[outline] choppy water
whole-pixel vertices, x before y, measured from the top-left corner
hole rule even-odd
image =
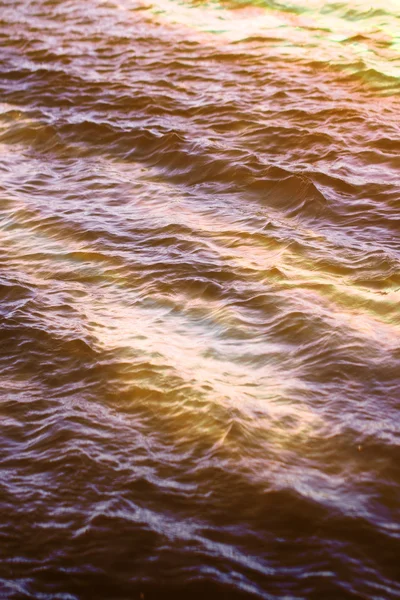
[[[400,120],[400,2],[386,0],[373,7],[367,1],[209,4],[158,0],[142,3],[129,0],[0,0],[1,363],[1,528],[0,597],[9,599],[258,598],[262,599],[400,599]]]

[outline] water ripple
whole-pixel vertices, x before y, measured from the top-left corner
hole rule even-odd
[[[0,0],[1,65],[0,70],[0,322],[2,560],[0,570],[0,596],[8,599],[175,598],[399,598],[400,441],[398,416],[400,384],[399,105],[398,8],[394,0],[375,10],[361,0],[344,3],[204,2],[68,0]]]

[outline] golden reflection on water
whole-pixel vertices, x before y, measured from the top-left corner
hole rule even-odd
[[[160,589],[171,576],[184,583],[206,579],[233,593],[243,589],[261,597],[376,597],[377,584],[394,591],[392,545],[398,532],[393,499],[398,477],[396,408],[400,335],[397,224],[398,155],[399,1],[375,9],[365,1],[350,0],[346,5],[322,2],[177,2],[173,0],[102,2],[21,2],[5,7],[2,19],[10,21],[10,55],[2,86],[0,145],[2,295],[4,318],[5,449],[9,497],[7,524],[17,542],[9,554],[13,569],[22,564],[25,597],[35,597],[36,590],[65,591],[69,599],[104,597],[103,583],[112,577],[107,597],[128,598],[137,571]],[[39,524],[42,559],[31,558]],[[106,577],[87,591],[88,572]],[[47,584],[58,579],[66,564],[66,585]],[[31,489],[39,494],[26,500]]]
[[[170,369],[184,382],[191,382],[191,387],[204,395],[203,384],[209,386],[212,403],[238,408],[242,414],[254,415],[255,405],[259,428],[263,422],[270,432],[276,411],[283,417],[290,412],[296,416],[297,428],[311,425],[320,426],[320,422],[307,405],[275,405],[275,399],[291,397],[291,389],[306,390],[302,377],[302,367],[299,363],[291,376],[288,371],[284,377],[280,368],[262,362],[259,367],[253,362],[258,353],[273,356],[283,350],[266,341],[251,342],[252,331],[234,307],[188,295],[184,291],[172,290],[165,295],[156,292],[145,300],[139,294],[131,295],[136,283],[131,275],[125,276],[119,272],[119,263],[99,250],[94,254],[84,241],[77,241],[73,232],[60,225],[48,225],[45,219],[32,229],[35,216],[27,205],[18,201],[18,211],[12,206],[13,216],[3,221],[2,242],[12,250],[13,262],[24,265],[24,270],[45,291],[47,275],[69,266],[96,280],[99,291],[93,295],[85,295],[79,300],[80,326],[104,351],[124,349]],[[377,291],[363,287],[338,273],[324,271],[313,261],[263,232],[248,239],[248,232],[233,223],[190,204],[177,188],[172,201],[166,202],[163,194],[151,203],[133,202],[130,206],[138,220],[144,215],[156,222],[171,222],[201,233],[204,242],[204,258],[210,253],[243,277],[247,284],[271,290],[283,303],[290,302],[293,310],[318,315],[335,329],[347,328],[366,344],[393,349],[400,341],[400,327],[396,308],[400,299],[400,290],[390,288]],[[54,335],[59,336],[64,328],[55,313],[53,320],[49,314],[46,318],[46,328],[54,328]],[[231,329],[242,341],[240,347],[234,342],[221,343],[218,336]],[[324,243],[323,236],[303,227],[306,236]],[[243,358],[248,344],[251,359],[247,365]],[[130,290],[129,304],[123,301],[124,290]],[[151,381],[145,383],[151,391]],[[142,179],[152,175],[148,171]],[[129,371],[124,375],[130,381]],[[265,411],[268,417],[260,418]]]
[[[230,223],[225,213],[223,218],[188,201],[177,188],[174,192],[173,199],[158,201],[154,198],[150,203],[139,198],[133,204],[137,218],[146,215],[157,221],[172,223],[198,231],[204,236],[204,258],[209,252],[220,257],[221,261],[228,261],[235,269],[239,268],[249,282],[264,283],[285,290],[304,288],[306,295],[313,296],[318,304],[323,304],[325,297],[330,309],[336,313],[348,313],[354,322],[360,319],[361,330],[370,331],[373,336],[380,335],[374,330],[379,326],[395,335],[399,333],[399,316],[396,310],[391,311],[390,307],[396,308],[400,299],[400,291],[396,284],[388,281],[387,285],[377,291],[352,281],[352,275],[344,277],[340,271],[336,274],[332,268],[326,272],[306,256],[293,250],[287,242],[280,242],[263,231],[255,234],[246,227],[239,229],[233,218]],[[7,244],[16,245],[15,254],[35,259],[34,249],[46,250],[45,256],[58,256],[61,261],[72,261],[90,265],[93,274],[114,285],[123,286],[133,283],[101,264],[118,268],[118,263],[111,257],[99,252],[97,256],[90,250],[85,248],[85,242],[74,240],[74,233],[63,227],[60,234],[45,221],[41,222],[41,213],[37,212],[38,224],[32,232],[32,220],[35,216],[28,205],[18,201],[18,212],[12,207],[12,216],[5,220],[3,226],[8,231]],[[310,228],[283,217],[277,211],[274,217],[282,226],[293,227],[296,232],[302,231],[305,236],[324,244],[324,237]],[[148,170],[145,175],[138,175],[143,181],[153,176]],[[170,183],[166,189],[167,193],[173,189]],[[269,215],[274,214],[269,207]],[[52,272],[51,265],[47,269]]]
[[[305,60],[315,62],[315,68],[320,64],[326,63],[351,71],[359,68],[359,59],[365,63],[365,69],[375,70],[386,77],[398,79],[400,75],[400,3],[396,0],[385,2],[383,12],[366,0],[353,0],[345,6],[318,0],[314,2],[292,2],[280,8],[278,3],[270,5],[263,2],[243,2],[239,0],[231,2],[198,2],[186,3],[173,0],[155,0],[151,5],[154,17],[181,27],[185,26],[211,37],[214,43],[237,42],[254,39],[254,43],[258,50],[273,50],[274,56],[285,56],[293,60]],[[373,73],[365,73],[365,82],[376,83]]]

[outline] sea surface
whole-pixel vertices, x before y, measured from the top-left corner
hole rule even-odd
[[[325,2],[321,0],[246,1],[110,0],[0,0],[0,600],[231,600],[395,600],[400,595],[400,0]]]

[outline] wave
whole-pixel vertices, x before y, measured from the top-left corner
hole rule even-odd
[[[0,321],[0,355],[3,561],[0,570],[0,597],[61,599],[193,597],[230,598],[398,598],[399,490],[398,362],[400,357],[398,304],[400,288],[397,67],[391,33],[398,20],[391,5],[371,10],[358,0],[338,4],[290,2],[222,3],[211,5],[158,0],[150,6],[128,1],[2,0],[0,24],[4,60],[0,68]]]

